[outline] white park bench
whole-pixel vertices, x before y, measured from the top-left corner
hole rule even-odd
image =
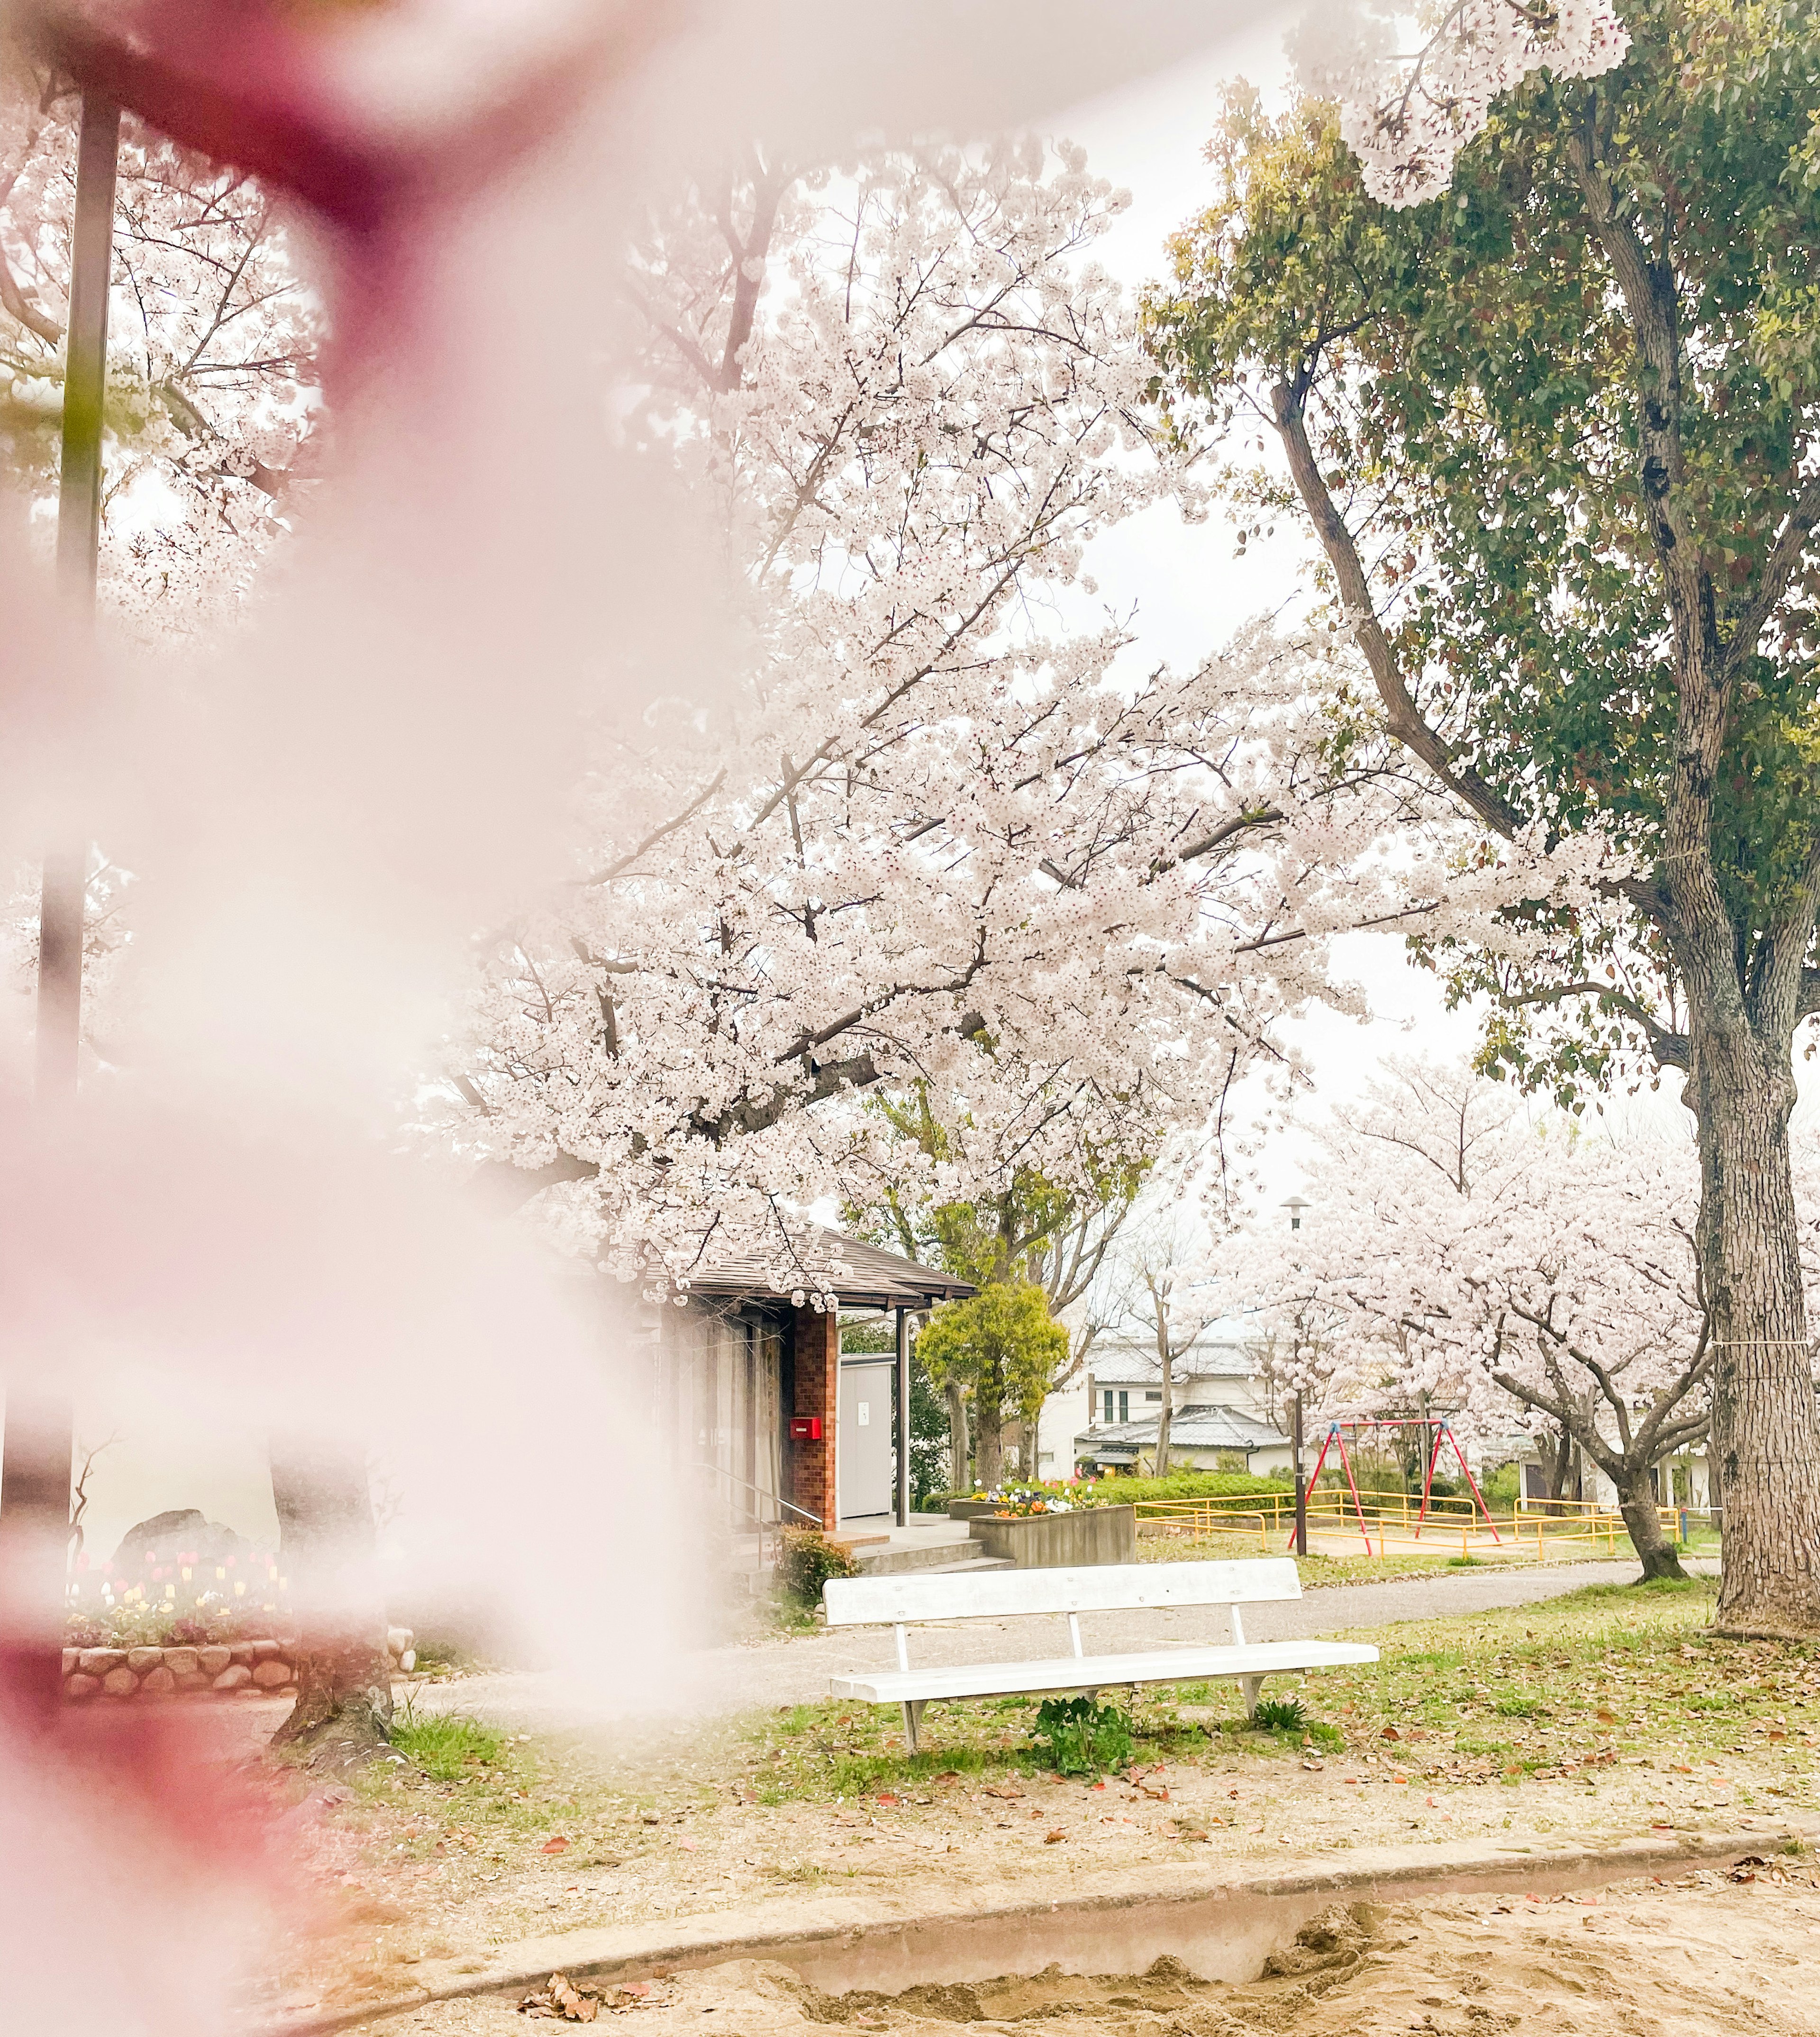
[[[1101,1688],[1232,1680],[1240,1685],[1248,1716],[1255,1715],[1263,1679],[1272,1674],[1376,1661],[1379,1651],[1367,1645],[1313,1640],[1247,1642],[1243,1632],[1240,1604],[1297,1600],[1301,1590],[1294,1560],[1285,1558],[1006,1570],[973,1575],[910,1573],[826,1582],[822,1596],[829,1627],[889,1624],[896,1630],[897,1670],[834,1676],[830,1691],[838,1699],[901,1706],[908,1748],[916,1751],[921,1714],[929,1702],[1005,1695],[1096,1694]],[[1071,1655],[917,1669],[910,1668],[907,1628],[925,1622],[1066,1614],[1073,1647]],[[1083,1648],[1082,1615],[1138,1609],[1216,1606],[1226,1608],[1230,1638],[1222,1645],[1171,1647],[1142,1653],[1088,1654]]]

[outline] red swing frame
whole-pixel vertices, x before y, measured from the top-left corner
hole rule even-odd
[[[1331,1422],[1313,1470],[1306,1480],[1305,1490],[1313,1491],[1330,1449],[1337,1443],[1341,1464],[1345,1472],[1368,1557],[1373,1553],[1370,1536],[1343,1431],[1348,1428],[1407,1427],[1407,1420],[1374,1419],[1348,1423]],[[1422,1502],[1413,1537],[1418,1540],[1429,1510],[1434,1475],[1444,1439],[1451,1443],[1474,1499],[1496,1544],[1502,1544],[1488,1506],[1465,1458],[1463,1449],[1444,1417],[1434,1420],[1434,1442],[1425,1468]],[[1295,1546],[1293,1531],[1289,1546]]]

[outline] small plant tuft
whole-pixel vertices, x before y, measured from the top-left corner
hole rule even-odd
[[[508,1736],[471,1718],[457,1714],[420,1715],[409,1702],[395,1715],[391,1732],[392,1746],[433,1780],[451,1782],[468,1777],[474,1768],[497,1763],[505,1752]]]
[[[1307,1732],[1309,1724],[1304,1707],[1298,1699],[1263,1699],[1257,1706],[1252,1721],[1257,1729],[1274,1733],[1301,1734]]]
[[[1085,1697],[1046,1699],[1037,1710],[1033,1745],[1037,1754],[1055,1771],[1064,1775],[1097,1774],[1124,1767],[1133,1759],[1133,1722],[1127,1714],[1114,1706],[1097,1705]]]

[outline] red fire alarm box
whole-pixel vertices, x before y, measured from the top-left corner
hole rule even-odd
[[[791,1418],[789,1429],[790,1438],[794,1441],[821,1441],[824,1430],[821,1416],[797,1416]]]

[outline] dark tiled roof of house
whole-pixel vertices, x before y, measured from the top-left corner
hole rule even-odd
[[[966,1298],[978,1291],[973,1284],[926,1267],[904,1256],[836,1232],[820,1234],[847,1267],[846,1273],[831,1284],[841,1306],[926,1309],[943,1301]],[[790,1298],[771,1284],[765,1265],[755,1257],[711,1257],[690,1281],[691,1291],[707,1298],[780,1302]]]
[[[1289,1440],[1264,1422],[1233,1409],[1191,1404],[1177,1411],[1172,1419],[1171,1446],[1185,1450],[1231,1450],[1244,1452],[1286,1446]],[[1143,1419],[1095,1427],[1074,1437],[1076,1457],[1092,1457],[1101,1461],[1130,1462],[1139,1453],[1155,1448],[1159,1418],[1154,1414]]]

